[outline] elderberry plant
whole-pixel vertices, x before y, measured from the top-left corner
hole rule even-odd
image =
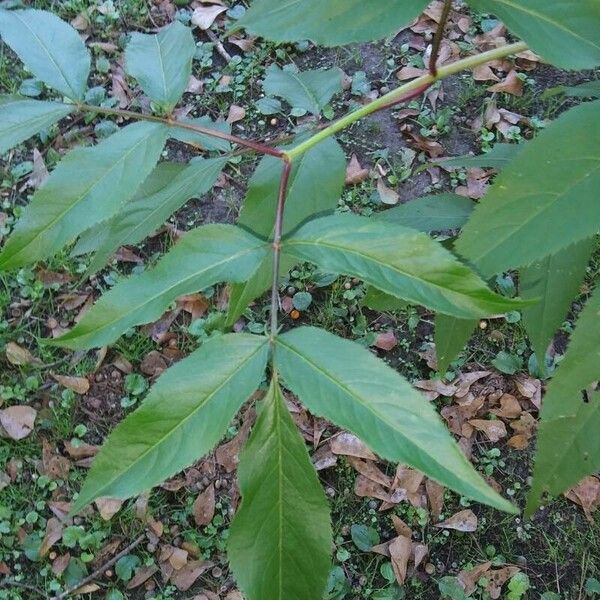
[[[319,130],[271,145],[234,136],[227,125],[205,117],[176,119],[173,113],[189,81],[195,46],[191,31],[177,21],[153,35],[133,33],[125,53],[126,70],[151,100],[151,112],[132,112],[86,102],[91,55],[75,30],[50,13],[34,9],[0,10],[0,34],[33,74],[62,97],[52,102],[5,95],[0,99],[0,153],[67,117],[109,115],[131,122],[97,144],[69,151],[34,195],[0,253],[0,269],[9,270],[47,258],[74,242],[73,254],[91,254],[90,273],[102,268],[117,247],[143,241],[190,198],[208,192],[233,153],[242,149],[264,155],[251,181],[237,225],[213,224],[190,230],[154,267],[119,283],[101,297],[73,329],[49,343],[78,351],[111,344],[130,328],[156,320],[175,299],[225,281],[231,285],[226,331],[252,301],[271,288],[270,326],[264,335],[223,332],[163,373],[141,406],[116,427],[101,450],[73,507],[75,513],[100,496],[128,498],[151,488],[210,452],[224,434],[234,415],[259,387],[267,370],[270,384],[238,468],[242,502],[230,529],[229,556],[236,579],[249,600],[308,600],[321,598],[329,570],[332,536],[326,499],[283,397],[282,386],[294,393],[308,410],[356,434],[382,458],[407,464],[470,499],[513,513],[517,509],[487,485],[464,456],[431,405],[395,371],[359,345],[312,326],[281,332],[278,318],[280,273],[305,261],[326,271],[356,277],[370,285],[368,297],[375,302],[421,304],[436,313],[436,348],[442,373],[467,341],[478,319],[520,309],[540,364],[581,283],[599,230],[600,103],[592,100],[568,111],[531,141],[467,160],[470,165],[499,166],[501,173],[477,207],[449,194],[417,199],[371,218],[332,214],[344,182],[345,159],[334,135],[366,116],[418,96],[436,82],[461,71],[532,49],[548,62],[565,69],[590,69],[600,64],[600,5],[598,0],[549,1],[467,0],[473,9],[496,14],[521,40],[438,67],[438,54],[451,2],[447,0],[432,45],[428,72]],[[600,467],[600,397],[594,386],[600,375],[600,291],[594,291],[581,314],[566,355],[546,391],[528,512],[536,510],[545,492],[556,495]],[[310,39],[327,47],[380,39],[407,25],[424,10],[429,0],[255,0],[236,26],[279,43]],[[342,85],[336,71],[295,72],[270,68],[264,88],[317,116]],[[210,158],[195,158],[184,166],[160,160],[167,139],[192,142],[215,154]],[[521,299],[508,299],[491,292],[485,281],[509,269],[519,269]],[[449,225],[464,227],[451,252],[426,234]],[[587,86],[587,97],[598,97],[598,87]]]

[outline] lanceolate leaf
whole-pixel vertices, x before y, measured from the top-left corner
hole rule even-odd
[[[576,296],[585,275],[587,265],[596,242],[592,238],[573,245],[522,270],[519,279],[519,288],[523,298],[539,299],[538,303],[523,309],[523,321],[538,359],[538,364],[543,365],[548,346],[567,314],[572,301]]]
[[[338,143],[330,137],[313,148],[294,161],[294,165],[290,176],[284,221],[284,233],[289,232],[313,214],[332,210],[336,207],[344,185],[346,162],[344,154]],[[248,192],[239,219],[239,224],[249,229],[262,238],[270,238],[272,234],[282,165],[280,160],[267,156],[261,160],[250,182]],[[272,277],[272,262],[269,254],[262,266],[248,282],[233,287],[230,297],[230,306],[227,322],[231,326],[250,303],[269,288]],[[284,257],[282,261],[281,273],[293,266],[294,261]]]
[[[564,114],[533,140],[527,143],[517,158],[499,175],[465,227],[456,245],[456,250],[471,261],[486,278],[510,268],[524,266],[557,252],[575,242],[588,238],[598,232],[600,220],[600,204],[596,193],[600,185],[600,136],[589,134],[600,130],[600,101],[580,105]]]
[[[600,377],[600,286],[588,301],[579,318],[565,357],[548,387],[543,403],[532,487],[529,495],[527,512],[531,514],[539,505],[544,491],[556,496],[575,484],[586,475],[597,472],[600,468],[600,393],[584,390],[589,386],[593,387]]]
[[[249,441],[241,456],[238,472],[242,502],[231,526],[228,553],[235,578],[248,600],[318,600],[322,598],[329,571],[332,535],[327,501],[307,452],[305,443],[290,415],[278,384],[275,379],[266,397]]]
[[[73,513],[81,510],[85,505],[102,496],[125,498],[133,496],[151,488],[194,462],[212,449],[224,434],[229,423],[241,406],[258,387],[263,377],[269,350],[267,337],[242,334],[229,334],[209,340],[197,350],[164,373],[152,388],[141,406],[116,427],[95,459],[88,477],[73,507]]]
[[[161,153],[166,137],[166,128],[159,124],[139,121],[122,129],[96,146],[74,150],[63,159],[51,174],[45,185],[35,193],[0,255],[0,270],[21,266],[52,255],[86,229],[95,224],[112,216],[122,203],[129,198],[154,167]]]
[[[316,328],[302,327],[279,336],[274,353],[275,364],[285,383],[312,413],[326,418],[357,435],[375,452],[383,458],[412,466],[441,483],[468,497],[506,511],[514,512],[514,508],[487,485],[471,465],[455,442],[429,402],[396,372],[359,345]]]
[[[196,158],[166,186],[158,192],[127,203],[121,212],[104,225],[105,237],[89,267],[89,272],[94,272],[103,266],[113,253],[120,246],[137,244],[161,226],[169,217],[192,197],[199,197],[210,190],[227,161],[227,158],[204,159]]]
[[[490,291],[477,275],[426,234],[391,223],[357,216],[344,215],[324,217],[308,222],[283,243],[283,252],[301,261],[311,261],[327,271],[356,276],[385,292],[412,303],[421,304],[436,311],[460,318],[474,318],[504,312],[522,306],[521,302],[505,299]]]
[[[90,68],[90,55],[76,30],[50,12],[33,9],[25,10],[0,10],[0,35],[5,43],[13,49],[29,70],[39,79],[62,94],[74,100],[83,100]]]
[[[252,275],[266,254],[268,247],[266,243],[241,229],[230,225],[212,224],[195,229],[187,233],[158,263],[155,267],[121,282],[101,297],[95,305],[73,329],[59,338],[48,342],[73,349],[81,349],[110,344],[131,327],[156,320],[160,317],[172,301],[181,296],[201,290],[222,281],[244,281]]]
[[[520,37],[536,52],[555,66],[566,69],[583,69],[592,68],[600,64],[600,6],[597,0],[578,0],[574,2],[568,2],[541,0],[468,0],[469,4],[477,10],[492,13],[504,22],[511,31]]]
[[[0,155],[8,150],[58,121],[72,112],[73,107],[65,104],[27,99],[19,96],[0,96]]]
[[[408,24],[422,12],[428,4],[428,0],[389,0],[385,2],[378,0],[290,0],[254,0],[250,8],[238,22],[239,26],[244,27],[251,33],[278,42],[310,39],[323,46],[334,46],[380,39],[393,33]]]
[[[475,207],[475,203],[468,198],[451,193],[444,193],[416,199],[376,214],[375,218],[422,231],[427,232],[461,228],[465,224]]]
[[[320,70],[314,70],[299,72],[289,68],[282,69],[275,65],[271,65],[267,70],[266,77],[263,84],[264,92],[270,96],[279,96],[283,98],[294,108],[301,108],[317,116],[336,93],[342,92],[342,78],[340,69]]]
[[[166,111],[172,110],[181,97],[187,86],[191,75],[192,61],[196,48],[191,30],[178,21],[175,21],[156,34],[150,35],[138,33],[133,33],[125,52],[125,61],[127,73],[136,79],[145,93]]]
[[[468,341],[477,325],[477,321],[461,319],[441,314],[437,314],[435,318],[435,330],[434,337],[437,360],[437,369],[439,373],[444,374],[447,370],[450,364],[458,355]]]
[[[444,167],[470,168],[475,167],[487,167],[494,168],[499,170],[505,167],[517,156],[524,146],[524,143],[520,144],[497,143],[489,152],[480,155],[474,156],[469,155],[445,159],[435,162],[435,164]]]
[[[186,164],[167,161],[156,164],[155,168],[139,187],[129,202],[133,203],[155,194],[169,185],[178,174],[185,169]],[[71,252],[71,256],[78,256],[90,253],[98,249],[107,237],[111,221],[99,223],[81,234],[77,242]]]

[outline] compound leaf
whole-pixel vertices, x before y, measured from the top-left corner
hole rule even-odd
[[[600,467],[600,437],[598,433],[600,425],[600,393],[583,391],[589,386],[594,387],[600,376],[600,286],[588,301],[579,318],[569,344],[567,352],[555,375],[548,386],[543,402],[533,480],[528,500],[527,512],[531,514],[540,504],[543,492],[547,492],[554,496],[566,490],[585,476],[597,472]]]
[[[591,102],[579,106],[564,114],[525,146],[514,161],[501,172],[482,201],[478,205],[455,245],[456,250],[472,262],[486,278],[510,268],[524,266],[557,252],[575,242],[588,238],[598,232],[600,220],[600,204],[597,197],[597,190],[600,185],[600,136],[589,134],[600,129],[600,102]]]
[[[156,164],[165,142],[167,128],[158,123],[138,122],[123,128],[94,147],[76,149],[68,154],[53,171],[44,186],[34,194],[0,255],[0,270],[21,266],[52,255],[83,231],[101,221],[110,218],[124,201],[131,197]]]
[[[290,66],[282,69],[275,65],[271,65],[267,70],[263,86],[264,92],[270,96],[278,96],[283,98],[294,108],[300,108],[317,116],[336,93],[342,92],[342,82],[341,71],[335,68],[327,70],[318,69],[301,72]]]
[[[434,338],[437,360],[437,369],[439,373],[445,374],[451,362],[457,357],[468,341],[477,325],[477,321],[456,318],[442,314],[436,314],[435,319],[435,327]]]
[[[426,234],[391,223],[352,215],[339,215],[324,217],[308,222],[283,242],[283,252],[301,261],[310,261],[327,271],[359,277],[369,284],[387,293],[415,304],[421,304],[436,311],[460,318],[478,318],[511,310],[524,306],[521,302],[507,299],[493,293],[477,275]]]
[[[67,97],[76,100],[83,100],[85,93],[91,63],[90,54],[76,30],[52,13],[36,9],[14,10],[0,10],[0,34],[3,40],[19,57],[34,76]]]
[[[406,464],[418,469],[430,477],[464,495],[502,510],[514,512],[514,507],[488,486],[468,461],[429,402],[395,371],[358,344],[335,336],[323,330],[310,327],[302,327],[278,336],[274,356],[275,364],[285,383],[313,414],[326,418],[361,438],[372,450],[385,459]]]
[[[465,224],[475,207],[475,203],[468,198],[452,193],[443,193],[415,199],[390,209],[377,213],[375,218],[428,233],[434,231],[457,229]]]
[[[537,303],[523,309],[523,321],[540,365],[544,364],[547,349],[557,330],[564,320],[584,278],[588,263],[596,241],[592,238],[588,240],[584,240],[539,261],[521,270],[519,278],[519,289],[523,298],[539,299]]]
[[[0,155],[44,129],[49,127],[72,112],[74,107],[60,103],[32,100],[14,95],[0,96]]]
[[[131,327],[156,320],[162,315],[172,301],[181,296],[202,290],[222,281],[244,281],[252,275],[266,254],[268,247],[265,242],[234,226],[221,224],[210,224],[190,231],[151,269],[122,281],[101,297],[74,328],[62,336],[48,343],[75,349],[81,349],[110,344]]]
[[[389,0],[385,2],[377,0],[291,0],[254,0],[249,9],[238,22],[238,26],[246,28],[250,33],[278,42],[289,42],[310,39],[322,46],[335,46],[377,40],[396,32],[409,23],[421,13],[428,4],[428,0]]]
[[[248,600],[305,600],[322,598],[330,567],[330,550],[333,542],[327,501],[312,464],[303,439],[292,419],[277,381],[273,380],[248,443],[242,453],[238,470],[242,503],[231,525],[228,552],[235,577]]]
[[[346,161],[343,151],[335,139],[329,138],[305,153],[294,162],[289,181],[284,223],[284,233],[291,231],[313,214],[335,209],[344,185]],[[239,224],[249,229],[258,236],[268,239],[272,236],[282,165],[280,160],[267,156],[262,159],[250,181],[245,201],[239,217]],[[231,326],[251,302],[267,290],[272,281],[272,259],[269,254],[262,266],[248,282],[233,286],[230,296],[230,304],[227,322]],[[283,256],[281,271],[284,272],[293,266],[294,261]]]
[[[244,334],[228,334],[208,340],[197,350],[166,371],[157,381],[140,407],[116,427],[95,459],[91,470],[73,507],[73,512],[77,512],[96,498],[103,496],[127,498],[149,489],[191,464],[212,449],[224,434],[229,423],[241,406],[258,387],[263,377],[269,350],[267,337]]]
[[[468,0],[469,4],[477,10],[492,13],[504,22],[511,31],[520,37],[536,52],[549,62],[560,68],[567,69],[590,69],[600,64],[600,3],[596,0],[578,0],[574,2],[550,2],[546,0]]]
[[[210,190],[227,161],[226,158],[205,159],[195,158],[165,186],[154,194],[147,195],[127,203],[122,211],[103,225],[104,237],[88,269],[89,274],[101,268],[120,246],[137,244],[157,229],[177,210],[193,197],[199,197]]]
[[[125,49],[125,61],[127,73],[136,79],[144,92],[166,112],[170,112],[175,106],[187,87],[192,72],[192,61],[196,48],[191,30],[178,21],[175,21],[155,34],[144,34],[135,32],[131,34],[131,40]]]

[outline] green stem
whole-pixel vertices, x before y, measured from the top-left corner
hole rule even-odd
[[[398,102],[420,88],[425,89],[435,82],[449,76],[510,55],[519,53],[529,49],[524,42],[518,42],[469,57],[439,68],[435,76],[429,73],[407,83],[395,89],[374,101],[348,114],[289,151],[285,153],[289,160],[293,160],[327,138],[344,129],[363,118]]]

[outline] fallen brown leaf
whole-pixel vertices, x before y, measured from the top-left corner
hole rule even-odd
[[[14,405],[0,411],[0,424],[8,437],[14,440],[20,440],[25,438],[32,433],[37,414],[36,410],[29,406],[23,405]]]
[[[232,124],[241,120],[245,119],[246,112],[244,108],[240,106],[234,104],[230,106],[230,107],[227,119],[226,120],[227,123]]]
[[[213,562],[202,560],[197,560],[187,564],[186,566],[179,570],[174,572],[170,580],[180,591],[187,591],[196,581],[202,574],[214,566]]]
[[[398,343],[393,331],[390,331],[379,333],[375,339],[374,346],[380,349],[385,351],[389,351],[393,349]]]
[[[347,166],[346,170],[345,185],[354,185],[362,182],[366,180],[369,176],[369,170],[361,166],[356,155],[357,154],[353,154]]]
[[[491,562],[488,561],[474,567],[473,569],[461,571],[456,577],[463,588],[466,595],[469,596],[476,590],[478,582],[483,575],[488,572],[491,566]]]
[[[352,456],[369,460],[377,460],[377,458],[359,438],[350,433],[343,432],[330,438],[329,442],[332,453],[339,455]]]
[[[5,351],[6,357],[9,362],[14,365],[25,365],[34,362],[34,358],[30,351],[24,348],[13,342],[8,342],[5,347]]]
[[[84,377],[65,376],[52,373],[52,377],[61,385],[71,390],[80,395],[84,395],[88,392],[90,387],[90,383],[88,379]]]
[[[494,443],[507,436],[507,430],[505,425],[501,420],[497,420],[473,419],[467,422],[479,431],[483,432],[488,439]]]
[[[496,92],[502,92],[514,95],[515,96],[523,96],[523,81],[519,78],[517,73],[515,70],[511,70],[503,81],[489,87],[487,91]]]
[[[397,536],[388,546],[393,569],[397,582],[400,586],[404,585],[406,579],[408,563],[412,553],[412,543],[411,539],[404,536]]]
[[[471,509],[466,509],[457,513],[440,523],[435,524],[435,527],[446,529],[451,529],[463,532],[472,532],[476,531],[478,523],[477,517]]]
[[[214,485],[212,482],[203,492],[199,494],[192,508],[192,512],[196,525],[200,527],[208,525],[213,519],[215,512],[215,490]]]
[[[95,500],[95,504],[100,514],[101,518],[105,521],[109,521],[121,508],[123,504],[123,500],[115,498],[107,497],[100,497]]]
[[[211,5],[207,6],[200,6],[194,9],[191,19],[192,24],[203,30],[209,29],[219,15],[227,10],[226,6]]]
[[[55,543],[62,539],[63,529],[63,525],[57,518],[51,517],[47,522],[45,534],[39,550],[40,557],[45,557]]]
[[[445,487],[430,479],[426,479],[425,485],[427,496],[429,502],[431,518],[434,523],[438,521],[443,508]]]

